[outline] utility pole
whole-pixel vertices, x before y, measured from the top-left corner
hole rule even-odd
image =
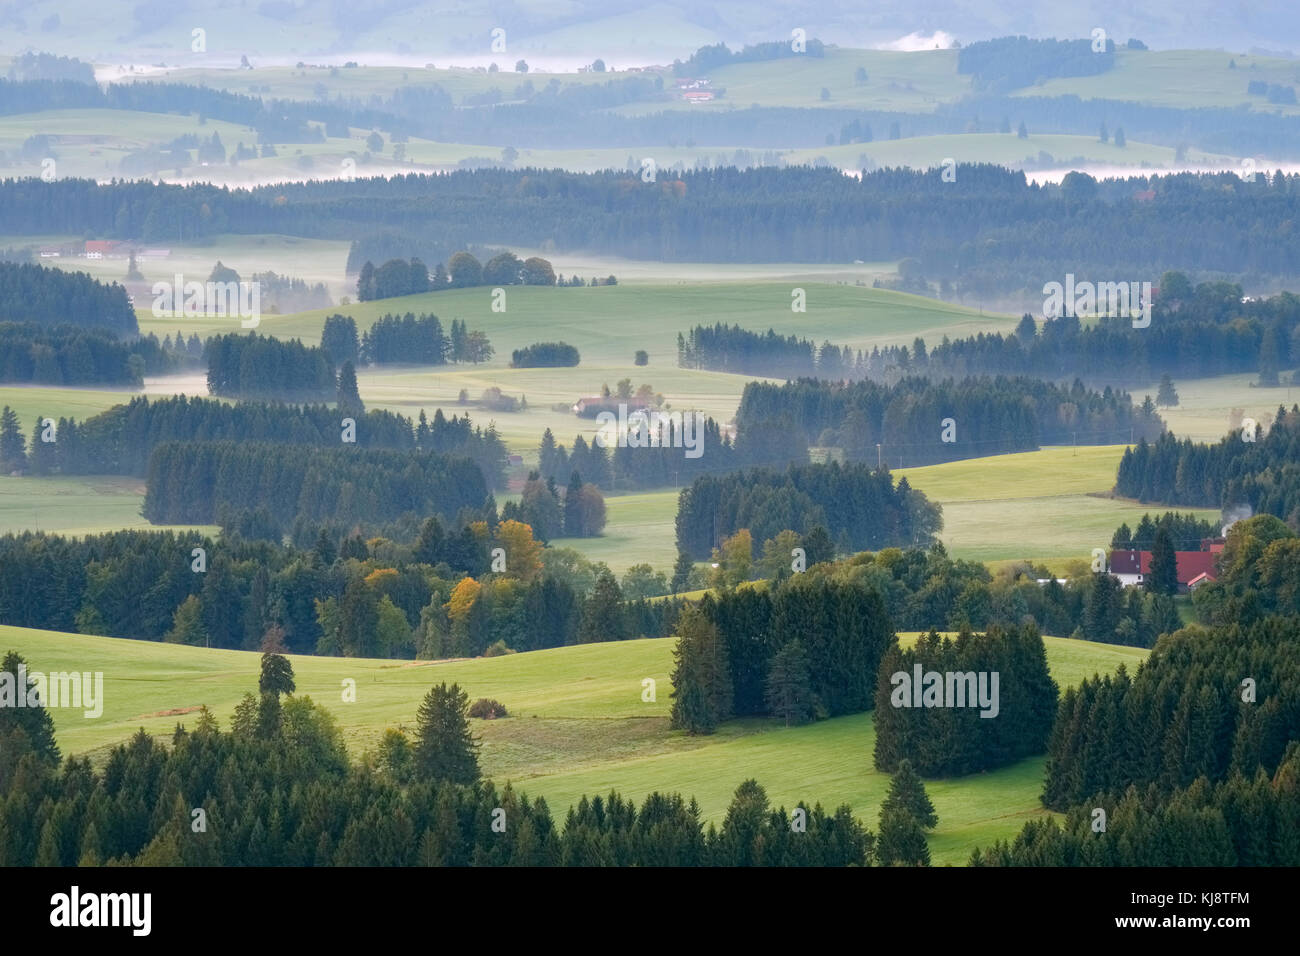
[[[878,471],[882,469],[882,443],[877,443],[876,445],[878,453],[878,460],[877,469]]]

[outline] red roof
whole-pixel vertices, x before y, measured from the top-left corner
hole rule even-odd
[[[1212,580],[1217,580],[1217,572],[1215,568],[1217,553],[1209,551],[1176,551],[1177,578],[1180,585],[1186,585],[1202,574],[1206,575]],[[1110,565],[1112,573],[1121,574],[1149,574],[1152,555],[1151,551],[1116,550],[1111,552]]]

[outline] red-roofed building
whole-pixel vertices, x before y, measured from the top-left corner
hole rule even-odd
[[[1218,551],[1176,551],[1177,578],[1180,589],[1185,590],[1191,587],[1194,580],[1199,584],[1207,580],[1217,580],[1216,560]],[[1123,586],[1141,585],[1149,574],[1152,555],[1151,551],[1115,550],[1110,554],[1109,573],[1118,578]]]

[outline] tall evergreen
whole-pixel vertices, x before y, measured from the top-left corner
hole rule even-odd
[[[813,711],[813,695],[809,676],[807,655],[802,644],[797,638],[788,642],[771,657],[765,688],[765,702],[769,713],[785,722],[786,726],[805,723],[811,718]]]
[[[363,414],[365,410],[359,392],[355,370],[351,361],[345,361],[340,369],[337,388],[337,403],[340,411],[356,415]]]
[[[882,805],[882,812],[895,809],[908,813],[925,829],[933,829],[939,820],[921,779],[915,772],[909,759],[904,758],[899,763],[897,770],[892,777],[888,794]]]
[[[24,439],[17,414],[6,405],[0,413],[0,473],[7,474],[12,472],[25,470],[27,463]]]
[[[1151,554],[1149,572],[1144,582],[1147,591],[1153,594],[1164,595],[1172,595],[1177,593],[1179,585],[1177,575],[1176,553],[1172,539],[1166,528],[1162,526],[1156,532]]]
[[[448,686],[445,682],[433,687],[425,697],[417,713],[417,736],[414,758],[415,770],[420,779],[473,785],[480,777],[477,755],[478,745],[470,731],[468,719],[469,697],[456,683]]]
[[[583,511],[581,499],[582,493],[582,482],[578,471],[574,470],[571,474],[564,497],[563,518],[564,537],[585,537],[586,533],[583,522]]]

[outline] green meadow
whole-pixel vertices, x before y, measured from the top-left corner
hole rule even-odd
[[[832,808],[846,802],[872,828],[890,777],[873,769],[874,726],[871,714],[856,715],[791,729],[769,720],[732,721],[709,737],[692,737],[669,729],[672,638],[576,646],[489,659],[431,662],[292,657],[298,691],[333,712],[354,755],[373,750],[386,727],[414,728],[416,707],[431,684],[444,681],[461,683],[471,698],[492,697],[507,705],[510,718],[473,722],[485,775],[543,797],[560,813],[582,795],[618,790],[639,800],[652,791],[674,790],[697,797],[706,820],[720,822],[735,787],[749,776],[761,781],[775,805],[807,800]],[[0,646],[23,653],[32,670],[104,673],[103,716],[91,720],[76,710],[52,709],[61,746],[66,754],[86,754],[101,762],[109,748],[140,728],[165,737],[177,723],[193,724],[197,707],[207,705],[226,727],[242,694],[256,688],[258,654],[113,639],[0,626]],[[1043,760],[1037,757],[991,773],[926,783],[941,821],[930,842],[936,864],[963,864],[974,846],[1013,836],[1026,819],[1044,813],[1038,803]],[[1147,655],[1145,650],[1046,637],[1048,665],[1061,688],[1125,664],[1131,671]],[[345,704],[342,691],[345,680],[355,681],[356,701]],[[654,702],[643,700],[645,678],[654,680]]]

